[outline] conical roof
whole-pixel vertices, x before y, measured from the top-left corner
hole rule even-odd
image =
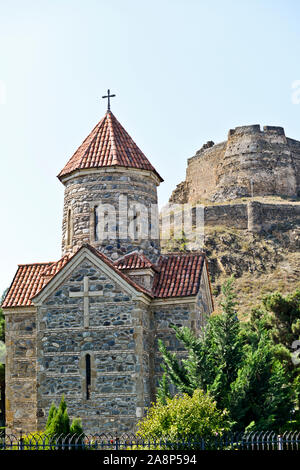
[[[95,127],[73,155],[65,166],[58,175],[59,179],[79,169],[85,169],[117,166],[147,170],[154,172],[162,182],[163,180],[140,149],[138,147],[110,110],[105,115],[102,119]]]

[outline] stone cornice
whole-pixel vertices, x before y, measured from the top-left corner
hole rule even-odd
[[[153,172],[149,170],[138,169],[134,168],[120,167],[122,166],[117,166],[112,167],[92,168],[75,170],[74,172],[64,177],[63,175],[61,178],[61,182],[65,185],[69,181],[79,176],[108,173],[116,173],[116,171],[122,173],[126,173],[126,174],[135,172],[152,178],[157,186],[160,186],[160,181],[157,175]]]
[[[152,306],[163,306],[181,304],[196,304],[196,296],[189,296],[187,297],[180,297],[170,298],[172,297],[166,298],[159,298],[152,300],[151,305]]]
[[[15,306],[17,307],[7,307],[3,308],[3,311],[4,315],[21,314],[36,314],[37,312],[37,308],[34,306],[23,307],[19,307]]]

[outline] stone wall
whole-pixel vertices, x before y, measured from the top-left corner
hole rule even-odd
[[[300,204],[269,204],[253,201],[248,204],[248,230],[253,232],[268,231],[276,228],[288,228],[294,225],[300,224]]]
[[[248,215],[247,204],[222,204],[224,205],[206,206],[204,208],[204,226],[214,226],[225,225],[229,227],[234,227],[240,229],[248,229]]]
[[[113,260],[138,248],[142,250],[149,259],[156,261],[160,253],[159,232],[155,233],[155,224],[158,224],[158,215],[155,209],[157,202],[157,189],[158,181],[151,172],[126,168],[112,171],[102,168],[89,173],[83,172],[68,178],[64,181],[65,189],[62,234],[62,254],[75,252],[83,243],[88,243],[101,251],[107,256]],[[123,237],[119,230],[123,229],[119,219],[119,215],[128,212],[128,208],[140,203],[147,208],[146,237],[139,230],[134,238],[130,235]],[[111,227],[117,230],[116,237],[108,235],[106,240],[97,239],[97,234],[101,229],[95,218],[95,208],[101,204],[111,205],[115,209],[116,219],[109,222]],[[127,198],[127,207],[119,204],[121,195]],[[130,213],[128,223],[132,223]],[[140,209],[136,205],[138,214]],[[154,212],[150,213],[153,206]],[[139,218],[142,219],[142,213]]]
[[[296,203],[273,204],[251,200],[247,203],[214,205],[204,206],[204,229],[208,227],[223,226],[243,230],[248,230],[253,232],[268,231],[277,227],[278,228],[285,226],[288,228],[294,224],[300,224],[300,203]]]
[[[277,195],[297,198],[300,194],[300,142],[286,137],[282,127],[265,126],[262,131],[259,125],[238,127],[229,131],[227,141],[211,146],[205,146],[193,157],[188,159],[185,181],[177,186],[170,199],[171,202],[186,203],[195,203],[207,200],[215,202],[244,197]]]
[[[22,309],[20,308],[11,312],[7,308],[5,311],[6,322],[5,339],[7,352],[6,357],[6,429],[8,433],[20,430],[28,432],[36,431],[37,419],[36,386],[36,312],[32,308]]]
[[[52,401],[58,404],[64,393],[71,418],[81,417],[85,432],[123,431],[134,430],[137,418],[143,415],[145,406],[149,405],[152,399],[151,370],[150,352],[152,344],[149,313],[145,304],[140,301],[135,301],[118,283],[88,261],[83,261],[68,278],[38,309],[38,332],[37,339],[38,361],[37,380],[39,384],[37,399],[39,412],[38,429],[43,430]],[[69,292],[81,292],[83,288],[82,276],[88,276],[90,292],[103,290],[103,296],[89,297],[89,326],[85,327],[83,321],[83,297],[69,297]],[[90,399],[86,395],[86,372],[85,357],[88,353],[91,358],[91,376]]]

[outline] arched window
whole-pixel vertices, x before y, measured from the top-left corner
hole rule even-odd
[[[86,399],[89,400],[90,398],[91,377],[91,358],[90,354],[86,354],[85,359],[86,378]]]

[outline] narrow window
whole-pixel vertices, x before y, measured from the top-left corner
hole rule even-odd
[[[68,209],[67,218],[67,245],[71,245],[72,235],[72,212],[70,208]]]
[[[137,208],[134,208],[133,221],[133,228],[134,234],[133,232],[133,237],[135,240],[138,239],[139,233],[139,224],[140,212],[135,209]]]
[[[86,399],[89,400],[90,398],[91,377],[91,359],[90,354],[88,354],[85,356],[86,366]]]
[[[97,241],[98,239],[98,229],[97,231],[98,227],[98,206],[95,206],[94,209],[94,240]]]

